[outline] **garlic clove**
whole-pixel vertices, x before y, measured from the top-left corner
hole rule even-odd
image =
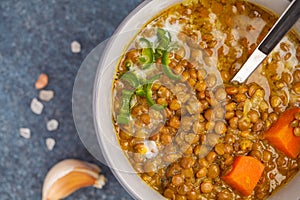
[[[93,186],[101,189],[106,183],[106,179],[103,175],[99,175],[101,171],[99,167],[93,164],[78,160],[72,159],[68,159],[62,161],[58,163],[50,169],[44,181],[42,199],[45,200],[56,200],[61,199],[66,197],[77,190],[84,187]]]

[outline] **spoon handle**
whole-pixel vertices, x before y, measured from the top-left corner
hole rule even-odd
[[[268,34],[264,39],[258,48],[261,51],[266,54],[269,54],[280,41],[283,37],[290,29],[296,22],[299,19],[300,15],[300,0],[293,0],[288,7],[277,21]]]
[[[300,0],[293,0],[275,24],[271,29],[267,35],[258,46],[243,65],[240,69],[231,80],[232,82],[236,81],[240,83],[243,83],[261,63],[273,49],[280,41],[283,37],[296,22],[300,16]]]

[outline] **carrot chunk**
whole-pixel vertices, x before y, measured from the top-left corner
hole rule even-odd
[[[258,182],[263,172],[264,168],[264,166],[260,161],[253,157],[249,156],[238,156],[235,160],[233,164],[232,169],[229,173],[221,177],[223,181],[224,181],[233,188],[235,189],[243,195],[246,196],[252,195],[251,194]]]
[[[287,155],[288,156],[295,159],[298,155],[300,152],[300,137],[295,136],[293,132],[293,128],[289,126],[291,125],[290,124],[294,119],[294,115],[298,112],[300,112],[300,108],[290,108],[280,115],[277,121],[271,126],[269,130],[264,133],[264,137],[268,140],[270,144]]]

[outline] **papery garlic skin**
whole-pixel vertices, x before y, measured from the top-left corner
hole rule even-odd
[[[43,194],[42,200],[56,200],[61,199],[66,197],[77,190],[84,187],[93,186],[101,189],[105,184],[107,180],[103,175],[100,175],[101,169],[97,166],[93,164],[78,160],[72,159],[68,159],[60,162],[53,166],[48,173],[44,181],[43,189],[42,196]]]

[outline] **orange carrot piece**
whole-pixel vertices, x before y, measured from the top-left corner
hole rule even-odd
[[[242,195],[247,196],[251,195],[251,194],[258,182],[263,172],[265,166],[258,160],[256,158],[249,156],[238,156],[235,160],[233,164],[232,169],[229,173],[221,177],[222,180],[242,194]]]
[[[293,128],[289,126],[291,125],[290,124],[294,119],[294,115],[298,112],[300,112],[300,108],[290,108],[280,115],[277,121],[271,126],[269,130],[264,133],[264,137],[268,140],[270,144],[287,155],[288,156],[295,159],[298,155],[300,152],[300,137],[295,136],[293,132]]]

